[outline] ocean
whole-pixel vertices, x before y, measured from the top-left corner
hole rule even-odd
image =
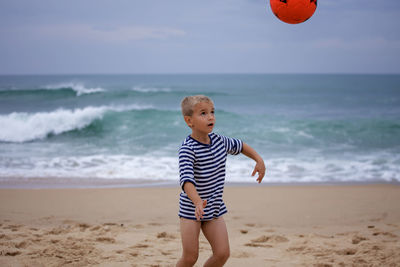
[[[216,111],[216,125],[213,132],[241,139],[257,150],[265,160],[267,171],[263,183],[301,183],[312,182],[323,183],[346,182],[400,182],[400,75],[266,74],[213,74],[147,75],[0,75],[0,181],[10,183],[14,180],[23,179],[28,182],[37,178],[85,180],[95,178],[113,180],[146,181],[150,183],[168,182],[179,184],[177,155],[180,144],[190,132],[183,120],[180,110],[180,102],[185,95],[204,94],[214,99]],[[255,163],[243,156],[228,156],[226,181],[233,183],[256,183],[251,174]]]

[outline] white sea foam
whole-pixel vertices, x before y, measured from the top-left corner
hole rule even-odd
[[[46,138],[50,134],[58,134],[77,129],[81,129],[87,126],[95,120],[102,118],[106,111],[114,111],[119,112],[128,110],[143,109],[150,108],[150,106],[145,106],[132,105],[128,106],[107,106],[78,108],[73,110],[59,109],[49,112],[25,113],[19,113],[15,112],[5,115],[0,115],[0,141],[7,142],[23,142]]]
[[[69,88],[76,92],[77,96],[80,96],[86,94],[90,94],[102,92],[107,91],[101,87],[87,88],[82,84],[80,83],[60,83],[62,84],[58,84],[45,86],[46,89],[51,90],[58,90],[62,89]]]
[[[89,178],[128,179],[148,180],[152,181],[163,180],[176,180],[178,173],[178,159],[175,157],[167,157],[116,155],[94,155],[92,156],[56,157],[52,158],[32,158],[14,159],[7,162],[7,167],[0,163],[0,178],[15,177],[22,177],[26,178],[35,177],[43,178],[47,177],[72,178]],[[29,166],[27,169],[20,166]]]
[[[0,178],[15,177],[33,178],[37,177],[72,178],[94,178],[146,180],[151,181],[167,180],[178,183],[179,178],[178,169],[178,160],[176,156],[139,155],[93,155],[91,156],[67,156],[47,158],[37,158],[31,157],[0,159]],[[378,161],[372,157],[361,157],[351,160],[312,158],[297,159],[293,158],[276,158],[266,160],[267,171],[263,182],[266,183],[329,182],[370,182],[383,181],[390,182],[395,181],[400,182],[400,166],[396,163],[399,159],[392,159],[388,158]],[[241,157],[229,157],[227,167],[227,182],[246,182],[255,183],[256,177],[250,177],[254,167],[254,161]]]
[[[396,159],[389,155],[381,155],[367,156],[353,155],[348,158],[344,156],[342,159],[334,158],[305,157],[301,158],[274,158],[266,160],[266,171],[265,182],[280,183],[307,182],[354,182],[385,181],[387,182],[396,181],[400,182],[400,165],[396,164]],[[228,180],[234,182],[252,181],[256,179],[250,176],[255,164],[252,160],[232,158],[228,161],[227,172]],[[381,159],[377,165],[377,157]]]
[[[136,86],[131,89],[134,91],[143,93],[147,93],[162,92],[169,92],[172,90],[169,88],[163,88],[147,87]]]

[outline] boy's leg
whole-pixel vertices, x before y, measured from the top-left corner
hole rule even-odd
[[[178,262],[176,266],[179,267],[193,266],[196,262],[198,257],[199,249],[199,235],[201,226],[201,222],[182,218],[180,220],[180,230],[181,234],[182,246],[183,250],[181,259]]]
[[[203,221],[202,228],[203,233],[209,242],[212,248],[213,254],[206,262],[204,265],[205,267],[214,266],[223,266],[229,257],[230,253],[229,242],[227,230],[225,222],[222,216],[218,218],[210,221],[204,222]]]

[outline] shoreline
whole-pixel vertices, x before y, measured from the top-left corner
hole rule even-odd
[[[28,178],[14,177],[12,178],[0,178],[0,189],[75,189],[73,188],[80,189],[90,188],[94,189],[99,188],[131,188],[172,187],[179,187],[179,181],[163,180],[129,179],[85,178],[61,178],[57,177],[39,178]],[[255,182],[225,182],[225,187],[238,187],[265,186],[269,187],[284,186],[326,186],[359,185],[389,185],[400,186],[400,181],[385,181],[381,180],[369,181],[340,181],[318,182],[267,182],[264,177],[263,183],[259,184]]]
[[[179,187],[142,187],[138,188],[76,188],[27,190],[23,189],[0,189],[0,266],[6,266],[126,266],[173,266],[181,255],[181,246],[178,213]],[[400,261],[400,186],[370,184],[366,185],[302,186],[226,186],[224,197],[229,212],[224,216],[229,234],[231,254],[226,266],[238,267],[249,265],[258,266],[396,266]],[[211,249],[205,237],[200,234],[200,245],[199,266],[210,256]]]

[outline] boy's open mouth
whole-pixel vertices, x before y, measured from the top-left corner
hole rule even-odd
[[[208,126],[213,126],[214,124],[213,123],[209,123]]]

